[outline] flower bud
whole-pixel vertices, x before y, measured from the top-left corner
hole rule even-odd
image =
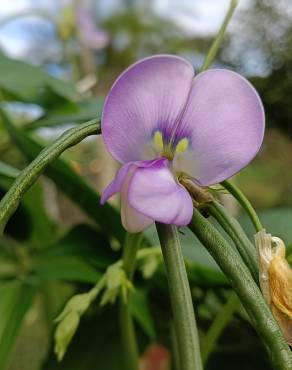
[[[69,344],[77,329],[79,324],[80,318],[80,317],[76,312],[72,311],[64,317],[57,327],[57,328],[55,332],[55,347],[54,349],[58,359],[58,362],[62,360]]]
[[[76,312],[79,315],[81,315],[86,311],[90,304],[92,299],[89,293],[84,293],[82,294],[78,294],[69,299],[60,315],[54,321],[59,322],[63,320],[66,316],[72,312]]]

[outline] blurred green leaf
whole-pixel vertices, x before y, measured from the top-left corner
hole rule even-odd
[[[292,208],[286,208],[276,208],[259,211],[258,214],[262,224],[266,231],[274,236],[280,237],[284,241],[286,245],[290,244],[292,241]],[[240,222],[250,238],[253,242],[254,236],[254,230],[247,216],[243,214],[239,219],[239,223]]]
[[[108,306],[103,310],[99,310],[90,316],[88,315],[82,318],[80,327],[74,337],[62,362],[57,362],[53,350],[47,362],[44,366],[43,370],[81,370],[98,369],[121,370],[121,366],[123,357],[119,331],[117,329],[119,325],[118,320],[118,313],[115,306],[113,307]]]
[[[223,273],[219,270],[195,263],[189,260],[186,260],[186,264],[188,276],[191,285],[198,285],[202,287],[205,286],[205,287],[228,286],[229,284],[228,280]]]
[[[24,204],[22,201],[20,205],[16,211],[11,217],[7,223],[5,230],[5,234],[14,239],[21,241],[27,241],[31,237],[33,230],[32,219],[31,214]],[[6,195],[5,194],[11,184],[5,184],[0,182],[0,198]],[[1,245],[3,241],[0,235]]]
[[[194,262],[199,265],[206,266],[216,271],[220,271],[219,267],[207,251],[205,247],[200,242],[187,228],[180,228],[180,238],[181,244],[183,249],[184,257]],[[146,230],[145,234],[148,239],[152,242],[152,245],[160,245],[157,232],[154,225]]]
[[[60,256],[73,256],[81,258],[89,262],[94,266],[101,269],[104,269],[120,257],[120,253],[111,249],[108,240],[103,232],[90,225],[85,224],[81,224],[74,227],[57,241],[49,245],[44,252],[37,257],[43,259],[53,257],[57,258]]]
[[[26,125],[26,128],[32,129],[40,127],[49,126],[57,126],[74,122],[74,123],[88,121],[95,118],[100,118],[102,108],[103,100],[95,98],[88,98],[78,103],[67,103],[57,107],[56,109],[50,109],[46,115],[37,120],[30,123]]]
[[[51,219],[49,218],[45,209],[42,189],[41,185],[38,183],[32,186],[24,196],[20,205],[20,206],[9,221],[6,227],[6,233],[17,239],[25,240],[29,238],[31,242],[36,242],[40,245],[44,245],[50,242],[55,237],[53,231],[55,226]],[[19,170],[0,161],[0,198],[2,198],[20,172]]]
[[[10,179],[14,179],[19,175],[20,171],[14,167],[4,162],[0,161],[0,176],[8,177]]]
[[[31,305],[36,292],[36,286],[24,283],[19,287],[17,292],[14,298],[10,300],[9,308],[2,333],[0,340],[0,370],[5,370],[9,359],[10,354],[22,324],[24,317]]]
[[[80,282],[89,283],[95,283],[98,281],[102,274],[97,271],[93,266],[81,259],[77,257],[71,256],[59,256],[55,258],[53,257],[40,261],[35,267],[35,271],[42,279],[47,280],[63,280]]]
[[[132,312],[134,317],[139,323],[151,340],[154,340],[156,337],[154,322],[151,314],[147,297],[147,293],[143,290],[135,288],[135,290],[131,294],[131,306]]]
[[[12,183],[18,175],[19,175],[20,171],[14,167],[4,162],[0,161],[0,187],[7,189],[11,186]]]
[[[38,247],[42,248],[49,243],[53,241],[56,237],[54,231],[56,231],[56,226],[55,224],[48,215],[45,207],[43,189],[40,183],[38,182],[31,187],[24,196],[22,202],[25,209],[29,215],[31,227],[31,232],[29,240],[32,243],[37,244]],[[14,222],[14,227],[16,226]]]
[[[0,52],[0,68],[1,72],[0,77],[0,92],[4,98],[4,100],[11,100],[27,102],[39,102],[47,99],[45,94],[49,95],[53,93],[57,97],[72,101],[76,100],[77,96],[77,92],[73,84],[63,82],[52,77],[41,68],[27,63],[9,58]]]
[[[15,304],[18,295],[20,290],[21,284],[19,281],[13,280],[14,281],[1,282],[0,285],[0,297],[1,295],[0,304],[0,337],[1,339],[6,324],[11,311],[11,309]],[[0,262],[3,263],[3,261]]]
[[[93,188],[81,177],[75,173],[67,163],[60,159],[56,159],[64,150],[82,140],[84,137],[94,133],[98,130],[98,126],[97,122],[88,122],[76,128],[67,131],[49,147],[45,149],[42,145],[25,133],[14,126],[9,118],[2,112],[1,114],[3,122],[13,141],[25,156],[30,160],[36,159],[25,171],[32,177],[32,182],[44,169],[46,175],[50,177],[63,192],[89,216],[99,225],[110,234],[122,242],[124,235],[124,231],[121,225],[119,213],[114,208],[107,204],[100,206],[100,198]],[[27,181],[25,173],[22,185],[24,190],[31,185],[26,185]],[[31,172],[36,164],[38,173]],[[18,204],[13,204],[14,209]],[[2,201],[2,210],[3,208],[3,199]],[[14,186],[19,187],[19,185]]]

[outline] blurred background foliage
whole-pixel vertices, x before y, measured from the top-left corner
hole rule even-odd
[[[174,53],[187,57],[198,71],[228,6],[228,0],[198,0],[135,0],[112,1],[2,0],[0,11],[0,86],[1,108],[9,114],[10,121],[0,120],[0,193],[2,197],[23,167],[36,156],[41,149],[69,127],[100,116],[103,100],[111,84],[122,70],[137,59],[156,53]],[[121,370],[121,349],[118,329],[116,304],[101,306],[95,301],[81,320],[81,324],[63,361],[58,364],[53,353],[54,319],[72,294],[88,291],[100,278],[108,266],[120,259],[120,245],[123,235],[115,209],[111,206],[102,214],[95,189],[99,192],[114,174],[116,166],[104,151],[100,139],[89,138],[81,144],[67,151],[28,192],[8,224],[4,235],[0,240],[0,370],[80,370]],[[290,245],[288,259],[292,260],[292,144],[292,103],[292,3],[288,0],[241,0],[215,64],[241,72],[255,85],[264,102],[267,118],[267,129],[263,147],[253,163],[236,176],[236,181],[258,210],[263,223],[269,232],[281,237]],[[160,261],[144,260],[136,276],[134,310],[141,353],[146,352],[145,359],[152,362],[149,370],[174,368],[173,360],[168,366],[171,344],[169,304],[165,274]],[[202,339],[230,293],[229,284],[215,263],[199,243],[182,229],[182,239]],[[208,360],[206,369],[246,369],[268,370],[263,349],[243,309],[238,308]],[[232,203],[230,204],[252,239],[253,231],[247,219]],[[145,246],[159,244],[153,229],[149,229]],[[160,358],[162,365],[154,362],[153,358]],[[145,279],[145,269],[152,274]]]

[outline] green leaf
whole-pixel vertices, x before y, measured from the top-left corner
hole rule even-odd
[[[11,310],[11,309],[15,304],[20,290],[21,284],[19,281],[13,280],[14,281],[1,282],[0,285],[0,297],[1,295],[0,304],[0,341],[2,336],[6,324],[8,320]],[[3,259],[0,264],[4,263]]]
[[[81,259],[73,256],[60,256],[55,258],[51,257],[39,262],[35,267],[36,272],[42,279],[47,280],[63,280],[80,282],[89,283],[96,283],[100,278],[102,274],[98,272],[95,268],[88,263]]]
[[[194,237],[187,228],[180,228],[180,239],[183,250],[184,256],[187,259],[194,262],[199,265],[208,267],[214,270],[219,271],[219,267],[197,238]],[[153,245],[160,245],[157,232],[155,226],[151,226],[150,228],[146,230],[145,234],[147,238],[151,241]]]
[[[184,256],[188,270],[188,276],[192,284],[198,284],[201,286],[225,286],[229,284],[226,278],[214,260],[200,241],[186,228],[180,228],[180,239]],[[145,235],[151,241],[152,245],[159,245],[158,235],[154,226],[146,230]]]
[[[12,59],[7,57],[3,54],[0,54],[0,68],[1,72],[0,77],[0,91],[4,96],[4,100],[17,100],[25,102],[39,102],[45,98],[46,100],[45,94],[49,95],[53,92],[58,97],[60,97],[66,100],[72,101],[76,100],[77,92],[74,85],[70,83],[66,83],[56,79],[51,76],[39,67],[28,64],[24,62]]]
[[[121,370],[121,364],[123,360],[123,354],[119,331],[117,329],[119,325],[118,320],[119,316],[116,307],[107,306],[105,310],[95,309],[91,315],[87,315],[81,319],[81,324],[71,343],[65,356],[62,362],[57,362],[55,355],[52,353],[43,368],[45,370],[92,370],[98,369]]]
[[[44,259],[52,257],[57,258],[61,256],[73,256],[81,258],[100,269],[104,269],[118,259],[121,254],[111,249],[109,242],[104,233],[90,225],[85,224],[81,224],[74,227],[57,241],[49,245],[44,252],[37,257],[40,259]]]
[[[22,196],[40,175],[44,171],[69,198],[76,204],[90,217],[105,230],[121,242],[123,241],[124,231],[121,225],[119,213],[112,207],[108,204],[100,207],[100,199],[98,195],[88,183],[81,177],[75,173],[67,163],[57,158],[64,151],[69,147],[75,145],[87,136],[98,133],[99,127],[97,120],[90,121],[66,131],[63,135],[52,144],[44,149],[41,144],[31,138],[25,133],[14,126],[11,121],[3,111],[0,111],[3,122],[13,141],[26,157],[33,162],[22,171],[9,191],[0,203],[0,224],[3,228],[11,215],[17,207]]]
[[[150,310],[146,292],[140,289],[135,289],[131,295],[131,306],[132,312],[134,317],[139,323],[151,340],[154,340],[156,337],[154,322]]]
[[[0,370],[4,370],[6,369],[10,354],[22,324],[24,317],[31,305],[36,292],[36,285],[23,284],[19,289],[16,295],[15,299],[11,299],[11,306],[9,312],[7,316],[0,340]]]
[[[186,264],[188,276],[191,285],[197,285],[205,287],[228,286],[229,284],[228,280],[222,272],[212,268],[202,265],[193,262],[189,260],[186,260]]]
[[[4,162],[0,161],[0,186],[6,189],[9,188],[9,187],[18,175],[19,175],[20,171],[14,167],[11,166]]]
[[[47,126],[54,126],[66,124],[74,122],[77,123],[86,121],[101,117],[101,113],[103,100],[95,98],[89,98],[85,100],[76,104],[68,103],[61,106],[56,109],[50,109],[48,113],[44,116],[37,120],[30,123],[25,126],[26,128],[31,129]]]
[[[8,177],[10,179],[14,179],[19,175],[20,171],[14,167],[4,162],[0,161],[0,176]]]
[[[284,241],[286,245],[290,244],[292,241],[292,208],[285,207],[281,208],[277,208],[259,211],[258,215],[266,231],[274,236],[280,237]],[[248,217],[243,214],[239,220],[245,230],[253,242],[254,236],[255,233],[253,228]]]
[[[35,244],[41,248],[44,248],[47,244],[52,242],[55,238],[55,234],[56,226],[54,222],[50,218],[47,213],[44,203],[44,196],[42,187],[40,183],[36,183],[30,188],[24,196],[21,203],[28,214],[30,220],[31,228],[31,232],[29,240],[31,243]],[[14,225],[14,227],[18,225]]]
[[[41,185],[37,183],[32,186],[24,196],[19,207],[13,216],[9,221],[6,228],[6,232],[13,237],[17,239],[26,240],[29,238],[30,241],[35,242],[42,246],[51,241],[54,237],[53,230],[55,225],[48,216],[44,205],[43,194]],[[16,177],[20,174],[19,170],[0,161],[0,197],[1,199],[12,184]]]

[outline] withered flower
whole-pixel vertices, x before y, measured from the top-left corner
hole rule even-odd
[[[284,242],[278,237],[274,237],[263,229],[255,235],[255,240],[258,252],[260,273],[259,277],[261,289],[264,297],[271,309],[289,345],[292,346],[292,270],[285,257],[285,252],[286,250]]]

